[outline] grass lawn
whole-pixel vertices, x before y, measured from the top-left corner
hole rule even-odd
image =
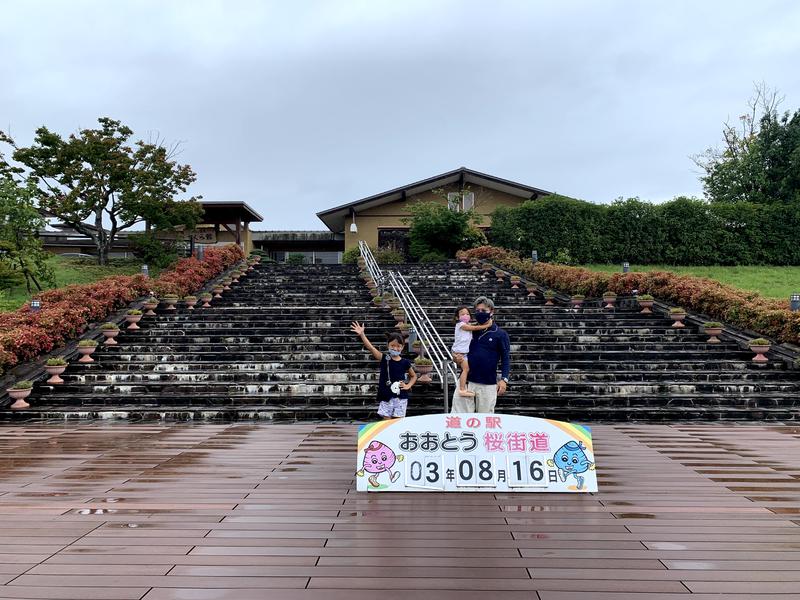
[[[72,284],[79,284],[90,283],[108,276],[117,275],[131,275],[139,273],[141,269],[141,261],[134,259],[112,259],[109,265],[101,266],[87,259],[71,258],[66,258],[55,255],[47,261],[54,271],[56,283],[55,287],[61,287]],[[24,284],[0,293],[0,312],[14,310],[26,302],[30,298]],[[159,269],[150,266],[150,277],[158,276]]]
[[[800,292],[800,266],[680,266],[658,265],[631,265],[631,271],[671,271],[676,273],[710,278],[743,290],[756,291],[769,298],[788,299],[790,294],[794,292]],[[621,265],[611,265],[591,264],[582,266],[593,271],[612,272],[621,272]]]

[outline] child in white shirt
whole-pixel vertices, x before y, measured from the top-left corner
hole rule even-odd
[[[470,324],[471,319],[470,309],[466,306],[462,305],[457,308],[455,314],[455,320],[454,343],[451,350],[456,363],[462,370],[459,380],[459,395],[467,397],[475,396],[475,393],[467,389],[467,378],[469,370],[468,359],[469,348],[473,337],[472,332],[485,330],[491,327],[494,322],[490,319],[485,325],[476,325]]]

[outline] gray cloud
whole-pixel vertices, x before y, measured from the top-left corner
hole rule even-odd
[[[211,200],[246,200],[266,216],[262,228],[322,228],[317,211],[463,165],[528,184],[602,203],[621,195],[658,200],[702,191],[689,156],[719,141],[722,121],[741,112],[755,82],[763,80],[786,93],[785,109],[800,105],[800,82],[796,65],[800,50],[800,5],[794,2],[586,1],[578,2],[332,2],[1,2],[0,122],[25,143],[41,123],[67,134],[105,114],[125,121],[142,137],[155,130],[169,140],[184,140],[182,158],[199,172],[193,191]]]

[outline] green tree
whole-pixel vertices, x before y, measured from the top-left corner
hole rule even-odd
[[[36,190],[32,183],[25,187],[18,185],[16,181],[7,177],[0,177],[0,261],[4,265],[3,269],[8,287],[14,285],[13,280],[25,281],[29,294],[34,287],[38,290],[43,289],[42,284],[54,284],[54,274],[46,261],[48,257],[37,234],[45,225],[45,220],[36,207],[34,201]]]
[[[748,111],[738,117],[738,124],[726,122],[723,128],[723,148],[708,148],[704,153],[693,157],[694,162],[703,169],[704,173],[701,177],[707,197],[713,202],[731,203],[746,202],[757,204],[786,204],[800,201],[800,112],[778,114],[778,107],[783,99],[777,92],[762,84],[756,86],[754,94],[748,102]]]
[[[412,256],[418,259],[433,253],[437,253],[446,257],[453,257],[458,250],[475,247],[486,243],[486,237],[473,225],[479,218],[471,211],[455,211],[436,201],[417,202],[410,207],[411,217],[404,220],[410,225],[409,234],[409,250]]]
[[[91,238],[96,246],[99,264],[107,264],[110,248],[120,232],[142,222],[148,222],[163,228],[196,223],[203,210],[193,197],[185,202],[175,202],[175,196],[184,192],[196,177],[190,166],[178,164],[174,159],[178,147],[167,148],[158,142],[129,142],[134,132],[119,121],[104,117],[99,119],[99,128],[82,130],[65,138],[43,126],[37,129],[33,144],[28,147],[16,147],[11,139],[3,134],[1,140],[14,146],[13,159],[25,169],[9,166],[8,161],[0,159],[5,164],[0,171],[28,178],[35,183],[41,207],[81,233]]]

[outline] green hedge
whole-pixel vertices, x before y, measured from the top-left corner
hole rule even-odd
[[[562,196],[554,195],[525,203],[517,208],[500,208],[494,213],[491,234],[492,244],[518,251],[527,256],[536,248],[541,259],[569,264],[629,262],[640,264],[725,265],[764,264],[779,265],[799,265],[800,259],[800,203],[788,205],[730,204],[713,204],[694,198],[679,197],[661,204],[648,203],[635,198],[616,201],[609,205],[595,204]]]

